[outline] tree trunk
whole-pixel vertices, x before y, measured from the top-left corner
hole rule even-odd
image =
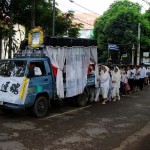
[[[2,36],[0,34],[0,59],[2,59]]]
[[[32,5],[31,12],[31,28],[32,30],[35,26],[35,1],[37,0],[32,0],[32,4],[31,7]]]

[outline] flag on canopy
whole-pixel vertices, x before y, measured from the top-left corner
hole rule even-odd
[[[108,50],[112,50],[117,51],[119,50],[119,47],[117,45],[113,44],[108,44]]]

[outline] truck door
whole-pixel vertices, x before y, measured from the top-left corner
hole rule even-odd
[[[45,92],[48,93],[50,98],[54,97],[53,96],[53,78],[52,74],[53,75],[51,70],[49,66],[48,65],[47,61],[31,61],[28,65],[28,71],[29,69],[28,77],[30,78],[29,87],[33,89],[34,89],[35,93],[34,93],[36,97],[36,94]]]

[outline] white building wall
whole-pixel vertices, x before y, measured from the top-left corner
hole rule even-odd
[[[85,38],[89,39],[91,36],[92,29],[82,29],[79,31],[80,35],[79,37],[81,38]]]
[[[14,36],[13,37],[13,41],[17,46],[18,48],[16,49],[19,49],[21,41],[23,41],[25,38],[25,27],[21,25],[15,24],[14,27],[15,32],[16,31]],[[4,40],[2,42],[2,47],[1,56],[2,58],[1,59],[9,58],[8,57],[8,49],[7,47],[6,53],[5,55],[5,51],[4,44],[5,44],[7,42],[8,45],[9,40],[7,38],[7,41],[6,40],[5,43],[4,43]],[[13,57],[13,53],[12,51],[12,55]]]

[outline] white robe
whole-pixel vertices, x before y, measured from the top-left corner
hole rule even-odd
[[[110,75],[108,71],[109,71],[109,68],[106,66],[102,66],[106,68],[106,72],[105,72],[100,75],[100,84],[102,95],[102,96],[105,100],[108,96],[109,86],[110,79]]]
[[[112,81],[115,81],[111,84],[114,84],[112,85],[113,89],[112,92],[112,96],[113,98],[117,96],[118,98],[119,96],[119,91],[121,79],[121,75],[120,71],[118,67],[115,67],[119,70],[117,72],[113,71],[112,74]]]

